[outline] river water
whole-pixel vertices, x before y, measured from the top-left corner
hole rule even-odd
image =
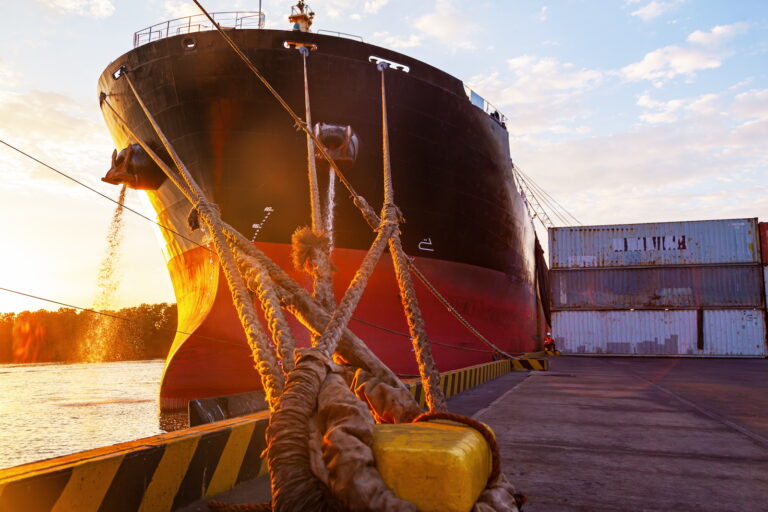
[[[155,435],[164,432],[160,427],[157,402],[158,390],[163,364],[161,360],[82,364],[48,364],[0,365],[0,468],[4,468],[85,450]]]

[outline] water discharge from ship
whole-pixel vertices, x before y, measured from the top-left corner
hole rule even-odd
[[[120,190],[117,207],[113,213],[106,237],[106,245],[105,252],[100,265],[97,280],[97,294],[92,308],[96,311],[104,311],[112,305],[115,294],[120,284],[120,276],[117,271],[119,266],[120,249],[124,236],[123,212],[127,188],[124,184]],[[117,353],[114,347],[123,345],[115,342],[112,337],[116,329],[115,323],[121,320],[107,316],[90,313],[91,317],[87,325],[79,350],[81,360],[85,362],[100,362],[121,359],[129,354]]]

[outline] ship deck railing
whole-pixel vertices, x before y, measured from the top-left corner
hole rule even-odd
[[[150,26],[134,33],[133,48],[158,40],[179,35],[216,29],[204,14],[197,14],[170,20]],[[265,16],[263,12],[257,11],[229,11],[211,13],[211,16],[217,24],[223,28],[238,29],[263,29],[265,25]]]
[[[493,105],[464,83],[465,92],[471,103],[484,111],[506,129],[508,121],[508,118],[499,110]]]
[[[344,38],[353,39],[364,43],[362,36],[337,31],[322,29],[317,31],[318,34],[332,35],[332,36]]]

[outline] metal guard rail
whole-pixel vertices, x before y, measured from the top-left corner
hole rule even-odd
[[[329,30],[322,29],[317,31],[318,34],[323,34],[352,39],[357,40],[361,42],[364,42],[363,38],[358,35],[341,32]]]
[[[486,112],[491,117],[499,123],[502,127],[507,128],[508,118],[499,110],[494,106],[465,84],[464,85],[465,93],[472,104]]]
[[[147,43],[165,38],[183,34],[205,31],[214,29],[207,17],[203,13],[189,16],[173,19],[143,29],[134,33],[133,43],[134,48]],[[254,11],[230,11],[210,13],[218,25],[224,28],[243,29],[264,29],[265,17],[264,12]]]

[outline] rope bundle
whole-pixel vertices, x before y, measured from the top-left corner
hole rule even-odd
[[[380,216],[357,194],[311,130],[307,74],[307,51],[302,52],[305,76],[306,123],[296,115],[225,32],[213,22],[218,31],[307,134],[312,227],[294,232],[294,262],[312,276],[314,287],[312,295],[221,218],[220,210],[210,201],[181,160],[140,97],[128,71],[123,74],[135,98],[177,168],[172,170],[126,123],[105,97],[103,101],[126,130],[146,151],[193,206],[190,224],[208,231],[241,322],[272,413],[268,430],[267,460],[272,484],[273,510],[373,510],[416,511],[414,506],[397,498],[379,477],[371,449],[374,419],[408,423],[420,410],[399,379],[346,327],[383,252],[389,248],[430,414],[446,414],[447,408],[411,276],[412,265],[401,245],[399,225],[403,218],[395,205],[389,147],[385,79],[386,65],[379,64],[381,79],[384,200]],[[331,252],[331,200],[324,216],[321,210],[314,158],[316,148],[351,194],[356,205],[377,235],[337,307],[333,295]],[[311,330],[313,348],[298,350],[282,310],[286,309]],[[353,393],[344,377],[345,371],[331,360],[332,355],[357,368]],[[502,479],[496,448],[494,473],[489,481],[489,490]],[[265,334],[253,304],[259,300],[270,335]],[[264,505],[236,507],[225,510],[270,510]],[[518,510],[513,499],[513,508],[496,508],[487,510]]]

